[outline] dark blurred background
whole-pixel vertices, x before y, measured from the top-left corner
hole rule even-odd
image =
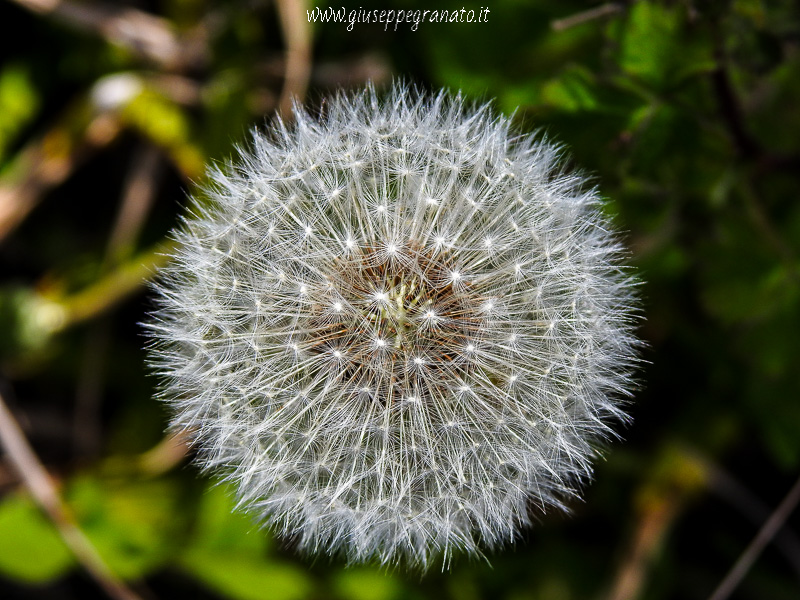
[[[790,0],[644,0],[601,4],[563,0],[510,0],[470,6],[451,1],[396,0],[391,6],[364,1],[344,8],[488,10],[482,22],[385,25],[308,22],[313,0],[141,0],[0,0],[0,392],[10,412],[0,411],[4,446],[27,439],[37,454],[5,453],[0,461],[0,598],[62,599],[111,597],[305,600],[477,599],[540,600],[709,598],[740,557],[750,558],[715,599],[800,599],[800,515],[788,516],[800,467],[800,14]],[[231,508],[230,492],[199,475],[181,438],[165,434],[168,416],[153,394],[157,382],[147,375],[141,323],[150,305],[144,281],[157,269],[191,191],[204,182],[206,164],[228,160],[254,127],[262,127],[279,112],[290,120],[292,96],[315,108],[331,90],[392,82],[396,77],[428,89],[447,87],[513,115],[519,131],[540,131],[569,147],[575,165],[592,174],[624,234],[643,283],[645,353],[630,425],[620,429],[624,440],[607,446],[583,501],[574,500],[571,515],[548,514],[514,546],[480,560],[457,559],[451,573],[413,574],[303,559]],[[780,532],[770,532],[745,552],[771,514]],[[50,476],[35,479],[41,463]]]

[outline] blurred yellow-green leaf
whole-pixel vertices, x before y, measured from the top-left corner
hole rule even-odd
[[[20,493],[5,496],[0,502],[0,574],[33,583],[43,583],[62,576],[74,565],[72,556],[57,531],[27,495]]]
[[[193,551],[181,558],[181,564],[184,569],[210,588],[229,598],[237,600],[261,600],[266,597],[277,600],[298,600],[308,597],[313,585],[304,570],[299,567],[274,561],[266,561],[257,556],[251,557],[225,553],[204,553],[200,551]]]
[[[403,597],[401,584],[393,574],[370,569],[356,568],[343,571],[334,575],[333,586],[339,598],[351,600],[390,600]]]
[[[208,485],[201,497],[193,530],[193,535],[189,550],[191,552],[198,550],[211,554],[216,553],[223,554],[233,552],[255,556],[264,556],[271,545],[271,535],[257,526],[251,516],[235,509],[235,503],[230,486],[225,484]]]
[[[0,163],[1,165],[7,151],[17,135],[27,124],[36,113],[40,104],[40,97],[32,82],[29,71],[22,65],[17,63],[11,63],[4,66],[0,72]]]
[[[630,74],[656,87],[664,85],[667,81],[671,69],[675,63],[675,53],[679,24],[679,16],[678,11],[682,9],[677,5],[670,6],[662,3],[648,0],[643,0],[633,4],[630,9],[621,42],[620,51],[620,66]]]
[[[258,527],[250,517],[234,510],[234,501],[226,486],[221,485],[208,488],[201,499],[193,534],[181,555],[180,564],[185,571],[209,587],[231,598],[238,600],[257,600],[266,597],[282,600],[297,600],[307,597],[313,586],[306,573],[300,567],[268,558],[267,553],[270,543],[270,535]]]
[[[136,480],[112,480],[87,475],[71,480],[67,497],[85,533],[114,573],[124,579],[137,579],[167,564],[175,550],[182,521],[174,516],[178,506],[178,498],[174,487],[168,479]]]

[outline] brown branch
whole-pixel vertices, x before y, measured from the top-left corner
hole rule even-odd
[[[763,550],[783,526],[800,501],[800,479],[799,477],[784,499],[764,524],[723,580],[712,594],[709,600],[727,600],[752,567]]]
[[[770,512],[765,504],[756,497],[752,492],[719,466],[706,460],[709,489],[738,510],[755,525],[762,523],[770,517]],[[774,540],[775,546],[784,556],[794,571],[796,576],[800,579],[800,540],[794,532],[787,526],[777,533]]]
[[[638,597],[642,590],[650,563],[679,512],[678,507],[679,503],[672,498],[667,497],[659,501],[654,501],[645,509],[640,512],[635,531],[620,569],[617,573],[611,592],[608,597],[609,600],[632,600]]]
[[[124,186],[121,204],[108,244],[106,255],[106,263],[110,265],[117,264],[129,257],[154,200],[163,163],[160,151],[150,144],[145,144],[136,152]]]
[[[311,73],[312,46],[311,39],[311,29],[305,14],[305,5],[304,0],[276,0],[277,8],[286,48],[286,59],[284,83],[279,104],[279,114],[286,120],[290,120],[292,116],[292,106],[295,101],[302,102],[307,89]]]
[[[139,456],[137,462],[140,469],[150,476],[155,476],[165,473],[185,459],[190,449],[190,443],[189,434],[184,431],[174,431],[169,433],[154,447]]]
[[[59,495],[51,478],[29,444],[0,393],[0,444],[4,448],[8,459],[35,501],[53,523],[65,543],[75,558],[111,599],[118,600],[141,600],[140,596],[132,590],[110,570],[74,519]]]
[[[109,145],[120,133],[120,123],[115,115],[104,112],[93,118],[77,137],[72,131],[74,126],[71,126],[73,111],[69,110],[62,121],[42,138],[33,142],[21,152],[13,171],[22,174],[17,181],[0,183],[0,241],[19,225],[34,208],[45,194],[62,183],[74,172],[75,168],[100,148]]]
[[[638,507],[635,528],[620,566],[614,578],[607,600],[634,600],[642,594],[650,567],[670,530],[691,497],[705,485],[706,475],[703,464],[695,459],[693,455],[680,448],[666,448],[653,470],[653,476],[638,493]]]
[[[551,22],[551,28],[555,31],[562,31],[584,23],[621,12],[623,9],[623,5],[616,3],[607,3],[591,9],[560,19]]]
[[[104,38],[109,43],[125,47],[136,54],[167,69],[181,69],[205,59],[206,50],[204,44],[198,44],[196,39],[188,40],[179,38],[169,21],[133,8],[121,7],[110,3],[105,5],[71,2],[67,0],[11,0],[27,9],[40,14],[50,15],[74,27],[89,31]]]

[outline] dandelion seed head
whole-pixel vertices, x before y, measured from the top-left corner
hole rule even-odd
[[[174,426],[191,432],[203,465],[237,484],[240,505],[306,553],[343,554],[349,562],[405,563],[426,569],[437,559],[447,566],[456,553],[478,554],[514,541],[535,517],[536,508],[562,508],[589,478],[599,443],[614,435],[610,425],[626,418],[622,407],[631,390],[636,357],[634,282],[621,264],[623,253],[596,195],[577,174],[564,174],[558,146],[513,132],[508,119],[444,93],[425,96],[398,84],[383,101],[373,89],[332,98],[318,118],[299,110],[293,127],[277,124],[266,133],[258,133],[236,163],[212,173],[213,182],[194,214],[175,235],[179,247],[155,286],[159,305],[147,326],[153,341],[149,359],[164,381],[161,396],[173,408]]]

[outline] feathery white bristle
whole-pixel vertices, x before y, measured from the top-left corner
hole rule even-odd
[[[579,175],[563,173],[557,146],[511,132],[508,120],[443,93],[427,97],[398,84],[383,102],[373,89],[332,98],[318,120],[299,110],[293,127],[276,126],[268,135],[255,133],[252,150],[242,152],[238,163],[213,173],[214,185],[176,236],[180,246],[156,286],[160,305],[148,326],[154,341],[150,358],[165,381],[162,396],[174,409],[174,425],[191,430],[205,465],[238,484],[240,504],[307,552],[342,553],[351,561],[405,562],[426,568],[438,556],[447,565],[456,550],[474,554],[513,541],[531,521],[530,507],[560,507],[590,475],[597,442],[612,434],[608,422],[626,418],[619,404],[632,388],[631,374],[636,358],[634,283],[620,265],[621,249],[600,211],[600,199]]]

